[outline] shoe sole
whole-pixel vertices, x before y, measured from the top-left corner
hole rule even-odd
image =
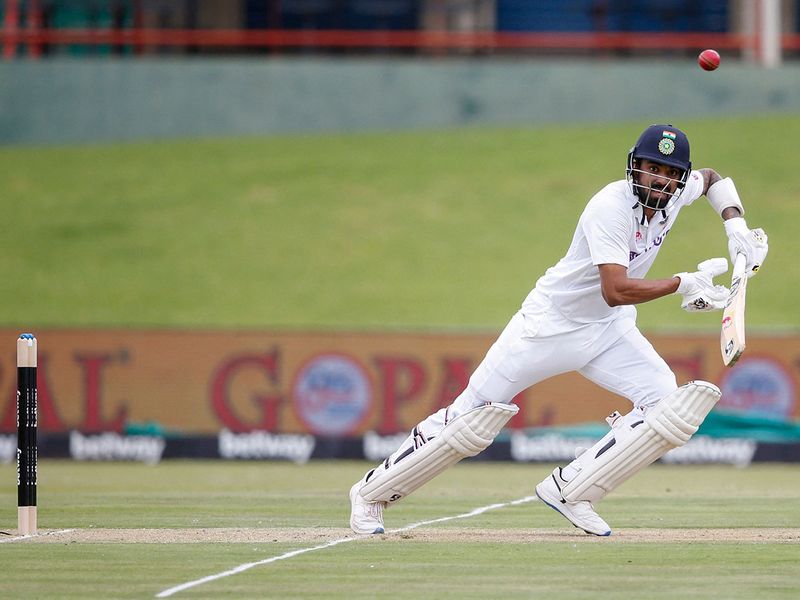
[[[574,523],[569,517],[569,516],[562,511],[555,505],[547,500],[540,494],[537,486],[535,490],[536,495],[543,503],[557,512],[569,521],[575,527],[582,530],[587,534],[594,535],[600,537],[606,537],[611,535],[611,529],[604,533],[598,533],[587,530]]]

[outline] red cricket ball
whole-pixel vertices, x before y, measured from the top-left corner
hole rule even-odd
[[[698,63],[700,67],[706,71],[713,71],[719,67],[721,58],[718,52],[712,49],[706,49],[701,52],[698,57]]]

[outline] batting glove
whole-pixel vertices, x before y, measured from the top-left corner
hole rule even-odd
[[[691,273],[680,273],[673,275],[680,278],[680,283],[676,293],[683,295],[681,307],[688,312],[705,312],[724,309],[730,291],[725,286],[713,284],[713,277],[728,271],[728,264],[726,259],[721,257],[709,259],[698,264],[698,271]]]
[[[749,229],[744,218],[737,217],[725,221],[724,225],[728,238],[728,247],[732,262],[735,262],[736,255],[742,252],[746,257],[746,272],[748,277],[752,277],[758,270],[763,263],[768,252],[768,237],[762,228]]]

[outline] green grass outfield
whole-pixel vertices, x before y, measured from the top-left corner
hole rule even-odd
[[[306,328],[501,328],[544,269],[564,254],[587,197],[608,181],[622,177],[626,152],[646,122],[616,125],[262,138],[40,148],[0,148],[0,200],[7,229],[0,238],[0,279],[5,285],[0,324],[28,329],[51,326]],[[400,597],[545,598],[796,598],[800,593],[800,484],[796,466],[760,465],[746,469],[655,466],[644,471],[599,507],[617,533],[610,540],[587,537],[537,502],[508,506],[475,517],[358,541],[349,539],[347,488],[367,467],[360,463],[315,462],[301,467],[281,463],[169,462],[156,466],[43,461],[40,470],[40,526],[45,530],[76,530],[23,541],[0,535],[0,598],[147,598],[179,584],[338,539],[349,541],[261,566],[181,592],[175,598]],[[800,116],[679,122],[693,141],[695,163],[734,177],[747,207],[749,224],[767,229],[772,249],[762,274],[748,287],[748,328],[800,329],[794,291],[800,288],[799,254],[800,180],[795,162]],[[390,529],[524,498],[548,471],[547,466],[472,463],[454,468],[387,513]],[[703,202],[683,213],[650,275],[657,277],[692,269],[699,260],[728,253],[719,217]],[[683,314],[676,298],[666,298],[640,308],[642,329],[717,329],[719,316]],[[12,530],[16,522],[13,465],[0,465],[0,528]]]
[[[175,593],[172,598],[378,598],[522,598],[709,599],[796,598],[800,593],[800,482],[795,465],[758,465],[747,469],[656,465],[645,470],[597,507],[615,531],[609,539],[584,535],[538,501],[503,507],[474,516],[394,533],[390,530],[530,496],[536,483],[550,471],[547,465],[466,463],[456,466],[386,513],[389,534],[356,539],[346,529],[349,510],[348,487],[368,467],[366,463],[320,461],[301,466],[271,462],[171,462],[155,465],[43,461],[40,467],[40,526],[43,531],[74,530],[25,540],[0,535],[0,598],[150,598],[179,585],[298,550],[317,549],[258,566]],[[12,464],[0,466],[0,528],[11,529],[16,525]],[[319,548],[326,543],[345,539],[334,546]]]
[[[623,177],[626,153],[647,121],[608,125],[308,136],[54,147],[0,147],[0,202],[6,226],[0,240],[0,280],[5,283],[0,322],[4,326],[111,326],[287,328],[501,328],[541,274],[566,251],[578,217],[589,197],[607,182]],[[800,115],[678,121],[691,137],[695,167],[710,166],[734,178],[746,205],[750,226],[763,226],[770,235],[771,253],[763,271],[748,289],[748,329],[800,327],[795,297],[800,285],[800,240],[795,231],[800,218],[800,183],[796,163]],[[704,201],[682,213],[650,275],[657,278],[693,268],[699,260],[728,253],[720,220]],[[717,329],[719,316],[683,314],[676,298],[665,298],[640,308],[642,329]]]

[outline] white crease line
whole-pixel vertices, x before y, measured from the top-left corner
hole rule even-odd
[[[17,536],[10,538],[4,539],[0,539],[0,543],[9,543],[28,539],[32,539],[41,536],[48,536],[66,533],[72,532],[76,530],[74,529],[65,529],[61,530],[46,532],[41,534],[33,535],[29,535]]]
[[[389,533],[397,533],[414,529],[421,526],[475,516],[488,511],[509,506],[517,505],[539,499],[535,496],[528,496],[514,501],[503,503],[499,503],[478,508],[468,513],[421,522],[409,525],[405,527],[390,531]]]
[[[155,598],[165,598],[177,593],[203,584],[246,571],[254,567],[263,565],[294,557],[305,553],[328,548],[343,543],[363,539],[365,537],[348,537],[331,541],[321,545],[297,550],[251,563],[245,563],[226,571],[182,584],[167,589],[157,594]],[[488,511],[509,506],[513,506],[537,500],[537,496],[529,496],[510,502],[494,504],[474,509],[468,513],[419,522],[397,529],[387,531],[387,534],[393,534],[411,530],[423,526],[458,519],[473,517]]]

